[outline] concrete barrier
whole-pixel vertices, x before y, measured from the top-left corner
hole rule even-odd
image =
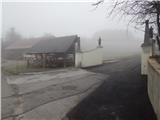
[[[154,59],[149,59],[148,62],[148,94],[152,105],[157,116],[158,120],[160,120],[160,64]]]

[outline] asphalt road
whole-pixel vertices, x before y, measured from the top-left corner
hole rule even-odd
[[[2,119],[7,120],[12,120],[10,119],[19,120],[59,120],[63,119],[68,111],[69,111],[75,106],[85,97],[93,91],[104,82],[104,78],[106,78],[106,76],[98,73],[89,72],[85,70],[74,68],[68,68],[64,69],[60,69],[41,72],[33,72],[29,73],[21,74],[17,76],[7,76],[3,77],[2,86]]]
[[[140,74],[140,56],[136,55],[138,56],[134,56],[126,58],[120,59],[119,61],[111,63],[107,63],[102,66],[96,67],[88,68],[89,71],[101,73],[111,75],[105,81],[105,83],[101,85],[98,89],[93,92],[79,104],[68,113],[67,117],[71,120],[156,120],[156,118],[152,107],[147,94],[147,83],[146,78],[142,77]]]

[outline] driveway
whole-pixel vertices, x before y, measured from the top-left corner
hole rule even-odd
[[[155,113],[154,115],[153,109],[147,95],[147,83],[146,78],[142,77],[140,74],[140,57],[139,55],[135,55],[135,56],[124,58],[112,63],[107,63],[102,66],[89,68],[87,70],[92,72],[99,73],[106,75],[106,74],[110,75],[100,87],[93,92],[76,106],[73,110],[68,113],[67,117],[71,120],[156,120]]]
[[[69,111],[75,106],[84,98],[90,93],[104,82],[104,80],[107,76],[104,75],[99,73],[90,72],[85,70],[73,68],[69,68],[67,69],[61,69],[42,72],[33,72],[29,73],[21,74],[17,76],[12,76],[8,77],[4,76],[3,79],[7,81],[4,82],[6,87],[8,88],[4,87],[6,88],[3,96],[2,97],[2,118],[6,120],[60,120],[64,118],[65,118],[66,113]],[[14,91],[13,93],[10,91]],[[9,84],[6,83],[8,82]]]

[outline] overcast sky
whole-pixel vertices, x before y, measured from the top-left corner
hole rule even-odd
[[[2,10],[2,26],[3,34],[11,27],[15,27],[16,31],[26,37],[36,36],[40,36],[46,34],[46,33],[50,33],[56,36],[66,35],[77,34],[80,36],[92,37],[92,35],[96,32],[100,30],[107,29],[126,29],[127,27],[127,22],[119,19],[115,19],[109,18],[107,16],[107,6],[110,2],[109,1],[104,4],[100,6],[99,6],[95,11],[93,5],[92,7],[92,2],[9,2],[3,3]]]

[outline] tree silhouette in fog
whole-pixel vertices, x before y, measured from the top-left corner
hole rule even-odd
[[[8,31],[3,39],[3,43],[2,44],[3,48],[5,48],[17,41],[22,40],[22,38],[20,34],[15,31],[15,27],[14,29],[13,27],[8,30],[10,31]]]
[[[160,1],[158,0],[112,0],[109,2],[111,9],[108,9],[108,12],[109,16],[114,15],[112,16],[117,16],[122,17],[131,16],[131,18],[129,22],[130,23],[143,24],[141,25],[145,24],[145,20],[149,20],[149,23],[153,25],[156,29],[157,32],[160,36]],[[97,7],[99,5],[105,2],[105,0],[101,0],[96,3],[92,4]]]

